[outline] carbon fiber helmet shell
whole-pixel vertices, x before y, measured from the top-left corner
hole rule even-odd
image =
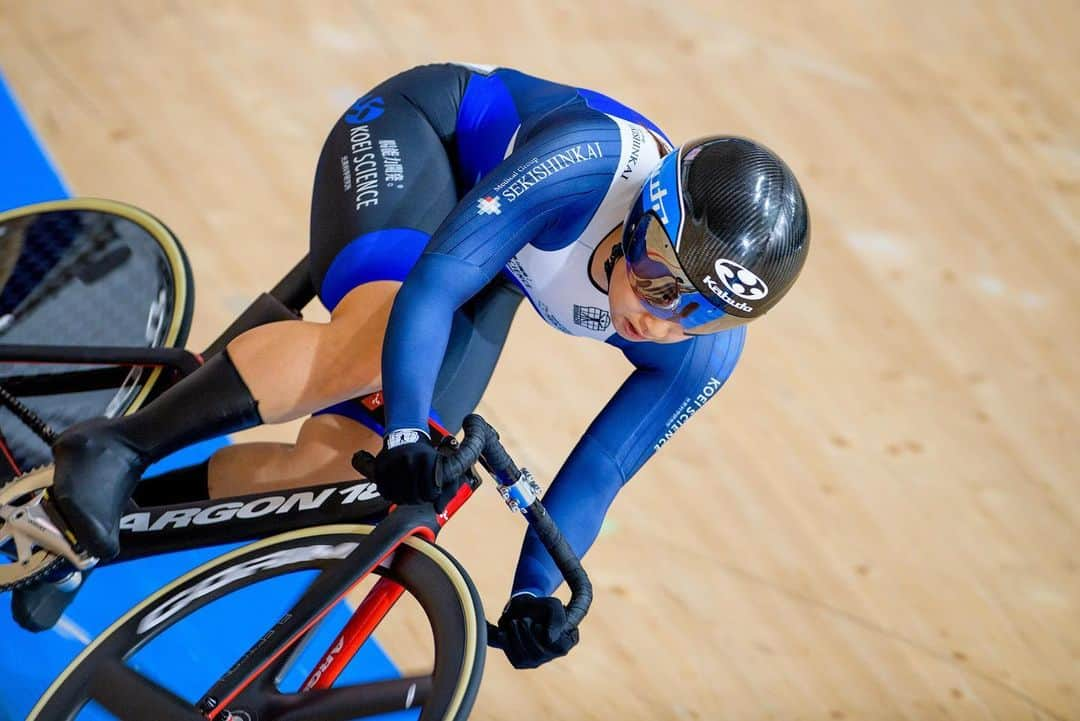
[[[691,333],[708,333],[743,323],[766,313],[788,292],[804,266],[810,243],[810,218],[804,195],[792,171],[776,154],[760,143],[738,136],[707,136],[686,143],[664,157],[645,183],[624,224],[623,248],[634,289],[650,307],[665,309]]]

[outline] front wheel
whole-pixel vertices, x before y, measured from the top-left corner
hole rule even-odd
[[[81,721],[83,709],[98,705],[120,721],[171,720],[197,721],[206,718],[195,709],[195,701],[166,684],[168,669],[143,669],[137,653],[170,628],[209,605],[263,582],[271,590],[276,579],[291,574],[319,575],[337,569],[358,541],[372,532],[372,525],[340,525],[302,529],[249,544],[212,560],[175,581],[130,610],[88,645],[55,680],[28,716],[26,721]],[[407,539],[396,551],[391,562],[383,564],[374,572],[399,584],[418,603],[429,624],[434,643],[434,657],[431,673],[306,691],[282,691],[289,669],[306,651],[298,647],[271,661],[229,706],[207,714],[217,721],[256,719],[260,721],[347,721],[389,712],[418,708],[420,721],[463,721],[470,713],[483,670],[486,635],[484,615],[476,589],[457,562],[439,547],[415,537]]]

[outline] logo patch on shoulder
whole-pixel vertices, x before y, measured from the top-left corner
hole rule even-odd
[[[479,215],[501,215],[501,206],[499,198],[495,196],[488,196],[479,198],[477,205]]]

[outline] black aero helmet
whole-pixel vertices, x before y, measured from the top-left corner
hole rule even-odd
[[[806,202],[794,174],[773,151],[749,139],[732,136],[708,136],[687,143],[663,158],[644,184],[625,221],[622,241],[632,288],[653,313],[679,322],[689,334],[711,333],[738,325],[764,314],[791,288],[803,266],[809,249],[810,225]]]

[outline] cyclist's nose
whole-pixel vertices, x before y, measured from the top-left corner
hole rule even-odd
[[[666,322],[648,313],[642,313],[635,321],[644,336],[650,339],[659,339],[665,337],[666,333],[664,326]]]
[[[652,340],[668,340],[680,338],[683,336],[682,326],[675,321],[662,319],[647,313],[637,324],[644,336]]]

